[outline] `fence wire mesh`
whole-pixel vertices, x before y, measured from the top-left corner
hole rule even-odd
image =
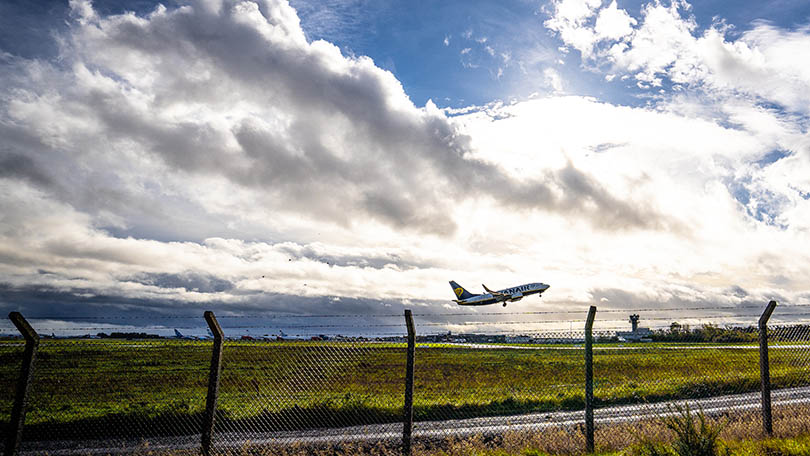
[[[406,382],[407,332],[402,316],[282,316],[267,318],[221,317],[225,335],[213,447],[213,454],[398,454],[402,440]],[[584,449],[585,385],[585,320],[555,320],[545,314],[485,312],[416,315],[416,331],[413,408],[413,446],[415,454],[468,453],[492,447],[518,451],[529,448],[576,453]],[[203,426],[213,341],[205,336],[171,336],[165,326],[143,328],[147,333],[157,327],[165,333],[160,339],[133,332],[129,339],[42,339],[34,372],[22,449],[24,453],[115,451],[141,446],[156,454],[199,450]],[[711,316],[678,314],[680,323],[673,322],[672,313],[645,313],[641,318],[654,324],[642,329],[610,312],[597,321],[593,336],[593,384],[597,446],[602,449],[622,448],[637,441],[640,434],[656,437],[666,433],[661,420],[688,405],[744,436],[761,432],[759,347],[755,313],[723,313]],[[781,324],[769,329],[774,428],[808,431],[810,395],[810,325]],[[24,345],[22,339],[0,340],[0,421],[5,434]],[[189,330],[203,333],[206,329],[190,325]]]
[[[687,410],[702,413],[711,420],[735,417],[751,429],[759,429],[760,386],[759,347],[757,343],[757,332],[750,328],[725,329],[709,323],[692,329],[688,326],[675,323],[669,327],[648,331],[643,327],[635,337],[626,332],[600,332],[599,339],[604,342],[595,346],[594,359],[595,423],[601,431],[597,437],[602,447],[619,448],[635,442],[641,435],[655,440],[665,433],[664,418],[678,415]],[[633,435],[618,431],[632,425]]]
[[[773,389],[772,395],[773,409],[773,429],[778,432],[784,429],[793,429],[799,432],[810,432],[810,325],[800,324],[798,325],[781,325],[768,329],[769,343],[770,382]]]
[[[263,342],[229,341],[225,343],[222,375],[214,446],[219,450],[228,451],[246,447],[272,449],[290,445],[324,447],[355,441],[396,440],[401,438],[406,346],[403,342],[349,338],[326,340],[283,340]]]
[[[464,333],[417,337],[414,395],[414,440],[416,449],[479,447],[483,446],[502,447],[507,441],[511,445],[527,445],[536,439],[565,446],[581,445],[582,435],[578,428],[584,403],[583,331],[514,332],[509,324],[484,332]]]
[[[48,450],[71,448],[110,448],[139,447],[156,437],[183,436],[187,438],[173,441],[176,446],[199,443],[200,421],[204,408],[211,343],[176,340],[112,339],[108,340],[90,339],[74,340],[44,339],[39,345],[33,377],[30,387],[22,450],[38,453]]]
[[[10,339],[6,340],[0,340],[0,443],[4,442],[7,437],[8,429],[15,393],[16,386],[22,360],[24,348],[24,341],[15,339]]]

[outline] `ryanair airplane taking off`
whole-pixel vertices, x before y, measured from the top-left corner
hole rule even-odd
[[[454,281],[449,282],[458,299],[454,300],[458,305],[472,305],[476,306],[494,304],[502,302],[504,307],[510,302],[519,301],[525,296],[536,294],[540,295],[551,286],[541,283],[532,283],[497,291],[491,290],[484,285],[482,285],[487,294],[474,294],[469,292]]]

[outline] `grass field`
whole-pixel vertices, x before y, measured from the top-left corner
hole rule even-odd
[[[196,432],[205,406],[211,341],[44,340],[40,347],[26,423],[26,438],[80,438],[114,435],[152,435]],[[403,403],[405,358],[405,344],[316,342],[226,342],[219,404],[221,429],[244,428],[275,430],[399,421]],[[531,350],[507,348],[477,348],[435,345],[417,347],[414,403],[416,420],[447,419],[541,411],[582,409],[584,401],[583,350],[557,345]],[[759,390],[759,351],[737,345],[675,350],[662,343],[631,350],[594,350],[595,396],[599,405],[698,397]],[[809,348],[775,349],[770,351],[772,384],[775,388],[810,385]],[[0,342],[0,420],[8,421],[22,345]]]

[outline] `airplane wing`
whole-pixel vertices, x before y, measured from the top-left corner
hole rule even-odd
[[[504,297],[508,296],[506,294],[491,290],[483,284],[482,285],[483,287],[486,292],[491,294],[495,297]]]

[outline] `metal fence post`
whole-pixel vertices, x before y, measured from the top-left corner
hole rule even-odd
[[[25,348],[10,419],[4,454],[8,456],[14,456],[18,454],[22,436],[30,384],[33,374],[34,364],[40,339],[36,332],[19,312],[11,312],[8,317],[25,339]]]
[[[585,423],[586,453],[594,453],[594,441],[593,390],[593,342],[592,329],[595,317],[596,310],[596,306],[591,306],[587,318],[585,328]]]
[[[403,427],[403,455],[411,455],[412,449],[413,413],[414,366],[415,356],[415,329],[411,310],[405,309],[405,317],[408,335],[406,370],[404,406]]]
[[[777,304],[777,301],[770,301],[759,320],[758,327],[759,331],[760,361],[761,387],[761,407],[763,430],[767,435],[771,435],[773,431],[772,425],[771,402],[771,392],[769,366],[767,326],[768,321]]]
[[[202,433],[202,452],[204,456],[210,456],[212,438],[213,436],[219,387],[222,362],[222,354],[224,335],[222,330],[212,311],[205,311],[204,317],[214,337],[213,349],[209,373],[208,389],[206,401],[206,409],[204,417]]]

